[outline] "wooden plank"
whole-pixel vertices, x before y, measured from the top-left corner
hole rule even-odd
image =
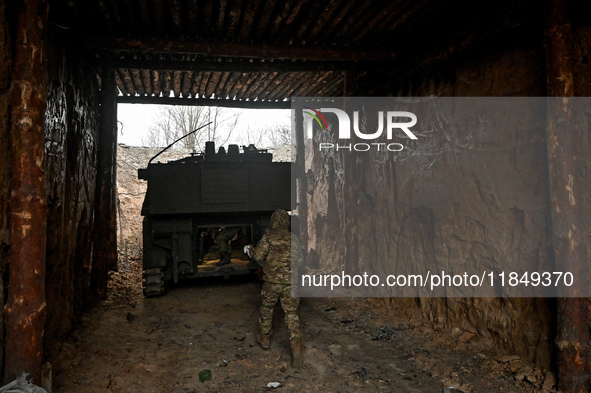
[[[233,87],[232,87],[228,93],[229,97],[227,98],[232,99],[240,99],[241,97],[239,94],[242,88],[251,77],[252,76],[257,74],[247,73],[241,73]]]
[[[151,75],[149,70],[140,70],[140,72],[142,79],[142,83],[145,91],[147,95],[152,95],[153,91],[151,80]]]
[[[205,89],[205,97],[208,98],[212,97],[216,87],[217,87],[219,81],[221,76],[221,72],[215,72],[210,75],[210,78],[207,85]]]
[[[193,72],[185,72],[182,79],[182,93],[184,98],[188,98],[190,96],[191,88],[193,80]]]
[[[282,73],[277,75],[277,77],[272,80],[271,83],[266,86],[265,89],[258,94],[258,99],[264,100],[271,96],[283,83],[289,83],[289,79],[290,79],[292,75],[288,73]]]
[[[154,95],[159,96],[161,91],[161,73],[158,71],[151,71],[151,80],[153,88],[153,91]]]
[[[182,86],[181,87],[182,72],[178,71],[174,71],[172,77],[172,86],[174,93],[175,97],[179,98],[181,94],[181,90]]]
[[[136,91],[133,82],[132,77],[128,69],[118,69],[118,71],[126,88],[127,92],[127,94],[135,94]]]
[[[322,30],[327,27],[332,20],[334,20],[333,15],[338,11],[344,9],[341,5],[344,0],[331,0],[322,13],[318,17],[316,23],[308,33],[305,37],[305,41],[315,41],[319,35]],[[348,3],[351,7],[354,2],[352,1],[347,1],[345,7]]]
[[[242,14],[243,0],[234,0],[228,12],[228,22],[225,31],[225,39],[230,41],[234,41],[236,37],[238,27]]]
[[[233,88],[236,84],[242,73],[236,72],[232,72],[221,92],[220,94],[220,98],[225,99],[230,98],[228,99],[233,99],[233,96],[229,96]]]
[[[313,83],[306,89],[301,91],[298,95],[303,96],[314,96],[320,87],[321,88],[325,87],[328,78],[332,76],[332,73],[325,73],[320,76],[320,77],[312,79]]]
[[[116,76],[116,83],[119,90],[123,95],[127,95],[128,93],[124,83],[119,73],[117,71]]]
[[[141,70],[133,69],[131,71],[132,80],[134,87],[134,91],[138,93],[139,94],[143,95],[145,94],[145,90],[143,86],[142,77],[140,71]]]
[[[247,94],[246,93],[251,86],[254,81],[256,81],[260,74],[258,73],[251,73],[247,74],[242,74],[247,77],[246,81],[241,78],[240,78],[237,84],[235,85],[237,85],[242,82],[243,82],[239,87],[236,92],[236,99],[238,99],[242,100],[247,98]],[[236,88],[237,86],[233,87]]]
[[[224,37],[224,26],[226,18],[226,12],[227,4],[228,0],[219,0],[218,16],[215,31],[215,36],[218,40],[222,40]]]
[[[248,97],[249,100],[253,100],[258,99],[261,92],[277,77],[278,73],[270,73],[266,75],[266,78],[262,78],[259,82],[251,92],[251,93]]]
[[[277,99],[276,97],[284,96],[284,94],[288,87],[293,85],[293,84],[298,82],[302,74],[296,73],[288,73],[284,82],[279,84],[275,86],[273,90],[272,89],[266,97],[269,101],[274,101]]]
[[[203,77],[203,73],[197,73],[193,75],[193,80],[191,88],[191,93],[193,98],[197,98],[199,94],[199,88]]]
[[[252,41],[256,42],[260,41],[264,33],[273,13],[276,3],[274,0],[266,0],[260,13],[259,19],[257,25],[258,28],[253,29],[251,34],[252,36]]]
[[[223,90],[229,78],[230,74],[229,72],[224,72],[221,77],[219,83],[218,83],[214,93],[216,97],[216,98],[220,98],[222,90]],[[224,98],[226,97],[221,97]]]
[[[246,42],[250,35],[252,28],[254,22],[256,17],[257,12],[262,1],[256,0],[248,0],[243,14],[242,21],[238,35],[238,39],[243,42]]]
[[[252,93],[263,83],[269,78],[271,74],[267,73],[261,73],[255,74],[255,78],[249,80],[247,84],[243,87],[244,92],[241,98],[248,99],[252,99]]]
[[[164,70],[162,79],[163,79],[162,95],[165,97],[169,96],[172,89],[172,72],[170,71],[165,71]]]
[[[212,73],[208,72],[204,73],[203,74],[199,88],[199,94],[200,98],[201,98],[205,97],[205,93],[207,85]]]

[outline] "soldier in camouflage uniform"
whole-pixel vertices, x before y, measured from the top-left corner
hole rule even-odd
[[[221,229],[215,237],[214,241],[219,248],[220,256],[220,260],[215,265],[220,266],[225,265],[231,263],[231,249],[230,242],[234,237],[241,229],[237,227],[226,227]]]
[[[260,333],[258,337],[258,341],[264,349],[269,348],[269,341],[272,329],[273,308],[279,299],[285,315],[285,320],[289,331],[294,367],[299,368],[303,367],[302,348],[302,341],[297,311],[299,304],[299,298],[292,297],[291,290],[292,267],[297,272],[297,267],[303,264],[303,256],[298,238],[289,231],[289,214],[284,210],[276,210],[272,215],[269,226],[256,248],[250,248],[250,256],[256,261],[263,266],[263,280],[261,314],[259,321],[260,325]]]

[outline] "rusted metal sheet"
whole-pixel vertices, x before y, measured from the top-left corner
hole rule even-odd
[[[95,198],[95,213],[91,283],[91,290],[94,296],[100,299],[105,299],[107,294],[108,269],[117,265],[116,241],[116,220],[113,211],[116,207],[114,198],[115,176],[115,150],[117,134],[116,127],[115,75],[113,69],[105,69],[102,73],[103,77],[99,134],[97,184]]]
[[[557,271],[571,272],[575,277],[581,278],[577,283],[563,290],[557,303],[557,331],[556,342],[557,350],[558,388],[562,393],[579,392],[589,392],[589,322],[588,299],[579,297],[587,291],[584,286],[588,285],[588,264],[585,239],[584,224],[581,220],[580,200],[577,171],[575,127],[569,97],[574,97],[572,51],[573,39],[566,1],[560,0],[552,0],[548,3],[545,38],[547,81],[548,95],[554,97],[563,97],[563,99],[549,99],[547,110],[547,136],[551,214],[553,242]]]
[[[44,166],[44,118],[47,95],[44,68],[44,55],[46,44],[48,5],[46,0],[24,0],[19,3],[14,48],[11,101],[11,191],[9,200],[11,216],[11,246],[9,256],[9,288],[5,312],[6,316],[5,381],[11,381],[23,372],[29,373],[36,383],[40,383],[41,371],[43,331],[46,317],[46,302],[45,287],[47,211]]]

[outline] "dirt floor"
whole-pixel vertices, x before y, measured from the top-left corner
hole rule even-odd
[[[120,272],[112,272],[107,300],[96,304],[83,315],[57,358],[52,361],[54,393],[130,392],[253,392],[275,390],[290,392],[352,392],[363,391],[388,392],[554,392],[555,376],[550,372],[538,369],[518,357],[477,349],[473,333],[458,331],[434,331],[418,310],[392,309],[386,299],[343,299],[309,298],[302,299],[299,311],[305,343],[304,368],[296,371],[291,367],[288,337],[281,309],[276,308],[271,348],[264,351],[256,341],[261,283],[256,276],[190,280],[168,287],[165,296],[149,299],[143,298],[141,286],[141,216],[142,184],[137,182],[134,172],[142,163],[141,154],[129,148],[120,149],[118,182],[121,204],[123,235],[120,239]],[[211,379],[201,383],[199,375],[204,370],[210,370]],[[269,386],[274,382],[281,384],[277,389]]]
[[[474,350],[470,344],[471,334],[453,335],[429,329],[411,314],[405,315],[404,310],[389,310],[384,299],[302,299],[300,313],[305,341],[305,366],[300,372],[291,367],[288,337],[280,308],[276,309],[271,348],[265,351],[256,343],[256,336],[261,284],[257,277],[232,277],[227,282],[222,279],[190,280],[168,289],[164,297],[145,299],[141,293],[139,261],[133,261],[133,272],[125,274],[113,273],[108,299],[88,311],[53,365],[55,391],[60,393],[97,392],[248,392],[274,390],[267,384],[279,381],[281,390],[288,392],[356,392],[361,390],[387,392],[523,392],[552,391],[554,375],[537,369],[516,357]],[[200,383],[199,372],[211,370],[211,380]]]

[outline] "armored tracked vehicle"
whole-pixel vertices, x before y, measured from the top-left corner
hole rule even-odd
[[[184,278],[225,276],[252,273],[256,267],[242,251],[244,245],[257,243],[263,235],[273,211],[277,209],[291,210],[291,164],[287,162],[272,162],[272,154],[251,145],[240,152],[238,145],[229,145],[227,154],[222,146],[216,153],[214,142],[207,142],[205,152],[165,163],[149,163],[147,168],[138,169],[138,178],[147,181],[147,192],[142,206],[143,224],[143,246],[144,294],[147,298],[164,294],[164,281],[176,282]],[[230,260],[219,266],[221,257],[212,239],[225,228],[232,228],[238,232],[229,242],[231,249]]]

